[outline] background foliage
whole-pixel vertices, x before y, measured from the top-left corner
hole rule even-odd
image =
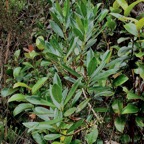
[[[73,144],[87,143],[89,144],[113,141],[120,143],[143,143],[143,129],[144,125],[143,120],[143,116],[144,108],[143,104],[144,98],[144,73],[143,54],[144,44],[143,25],[144,27],[143,9],[139,9],[143,6],[143,0],[138,0],[134,2],[126,2],[125,0],[107,1],[106,6],[104,1],[97,2],[84,0],[80,1],[71,1],[67,0],[58,2],[54,0],[48,1],[39,1],[31,2],[21,1],[17,2],[12,0],[10,1],[1,1],[2,13],[0,26],[2,30],[1,37],[1,54],[3,58],[1,61],[1,117],[0,125],[1,141],[11,143],[35,143],[44,144],[48,143],[59,144],[61,143],[66,144],[70,143]],[[8,20],[6,22],[5,16]]]

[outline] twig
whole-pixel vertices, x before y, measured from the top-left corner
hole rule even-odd
[[[101,118],[97,115],[92,106],[89,102],[88,105],[93,114],[96,118],[96,119],[95,123],[97,121],[101,123]],[[85,98],[88,99],[85,92],[83,88],[82,87],[82,91]]]

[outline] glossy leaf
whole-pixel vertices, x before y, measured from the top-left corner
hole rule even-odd
[[[15,94],[11,96],[8,100],[8,102],[19,101],[27,101],[25,99],[25,95],[21,94]]]
[[[122,113],[123,114],[128,114],[137,113],[139,110],[136,106],[132,104],[128,104],[127,106],[123,108]]]
[[[116,128],[119,132],[123,133],[126,122],[126,120],[125,119],[121,117],[117,117],[114,121],[114,124]]]
[[[98,135],[98,130],[96,125],[94,126],[93,127],[93,128],[90,133],[88,133],[85,137],[86,140],[88,144],[92,144],[96,142]]]
[[[44,84],[47,80],[49,78],[46,77],[42,77],[44,78],[40,78],[32,88],[32,94],[34,94],[43,86],[41,85],[45,85]]]
[[[123,74],[119,76],[115,79],[114,78],[113,85],[117,87],[118,86],[120,86],[125,83],[128,79],[129,78],[125,75]]]
[[[28,103],[24,103],[20,104],[14,109],[13,114],[15,116],[27,109],[30,109],[34,107],[32,104]]]

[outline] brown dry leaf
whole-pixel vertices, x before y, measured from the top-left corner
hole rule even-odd
[[[29,116],[32,120],[36,119],[36,115],[32,113],[32,114],[29,115]]]

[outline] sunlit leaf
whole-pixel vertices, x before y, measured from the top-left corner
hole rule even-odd
[[[47,80],[49,78],[45,77],[42,77],[44,78],[40,78],[32,88],[32,94],[35,94],[42,86]]]
[[[133,2],[128,6],[124,9],[124,15],[126,16],[130,15],[130,13],[132,10],[138,3],[143,2],[144,2],[144,0],[135,0],[137,1]],[[120,1],[122,0],[118,0]]]
[[[8,100],[8,102],[17,101],[27,101],[25,99],[25,95],[21,94],[15,94],[11,96]]]
[[[124,9],[122,10],[126,10],[128,7],[128,2],[127,4],[126,0],[116,0],[119,5]]]
[[[31,86],[30,88],[27,84],[20,82],[18,82],[14,84],[13,88],[22,87],[24,87],[30,90],[31,90]]]
[[[131,34],[137,37],[139,36],[139,35],[136,25],[132,23],[128,23],[124,25],[124,28]]]
[[[128,104],[127,106],[123,108],[122,113],[122,114],[126,114],[137,113],[139,110],[136,106],[132,104]]]
[[[34,107],[32,104],[28,103],[23,103],[21,104],[20,104],[15,108],[13,112],[14,116],[15,116],[27,109],[30,109]]]

